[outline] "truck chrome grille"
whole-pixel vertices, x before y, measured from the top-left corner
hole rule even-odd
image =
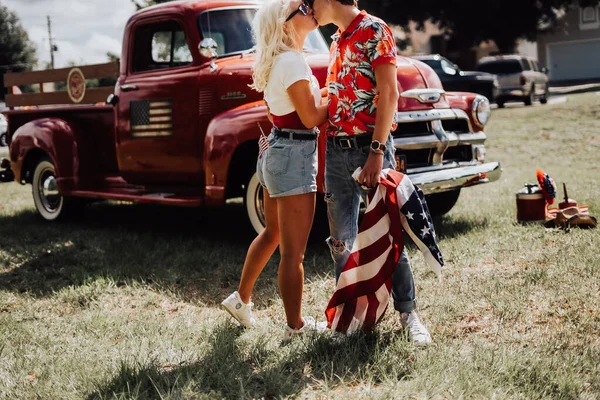
[[[433,109],[424,111],[406,112],[398,112],[396,116],[398,123],[397,129],[392,132],[397,152],[406,156],[407,168],[411,169],[445,165],[449,163],[473,161],[472,144],[485,140],[485,134],[481,132],[473,133],[468,116],[464,111],[457,109]]]
[[[397,129],[391,133],[395,137],[405,137],[416,136],[429,135],[431,132],[431,128],[429,122],[423,121],[416,121],[418,122],[413,122],[399,123]]]
[[[468,120],[462,119],[456,119],[452,120],[442,120],[442,125],[445,131],[449,132],[460,133],[468,133],[470,132]]]

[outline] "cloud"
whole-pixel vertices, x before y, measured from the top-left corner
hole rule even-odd
[[[82,64],[102,63],[107,61],[106,53],[111,52],[120,54],[123,31],[128,19],[135,11],[134,5],[128,0],[2,0],[2,4],[18,15],[31,40],[37,46],[37,53],[41,66],[50,61],[47,21],[47,16],[51,16],[52,24],[52,34],[59,51],[55,53],[55,67],[61,67],[66,66],[71,62]]]

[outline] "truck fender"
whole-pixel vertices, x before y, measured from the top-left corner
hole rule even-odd
[[[249,172],[254,170],[258,149],[257,145],[261,130],[267,135],[270,133],[272,125],[267,116],[267,110],[263,101],[259,101],[241,106],[224,112],[214,117],[207,128],[204,144],[204,152],[203,157],[205,168],[206,198],[207,204],[211,203],[216,205],[228,198],[226,191],[230,187],[246,184],[251,175]],[[230,170],[231,168],[240,169],[239,171]],[[239,154],[242,148],[244,154]],[[238,156],[243,160],[237,160]]]
[[[483,129],[475,119],[472,110],[473,103],[477,97],[483,97],[483,96],[468,92],[446,92],[446,98],[451,109],[469,110],[468,115],[471,126],[477,130]]]
[[[17,129],[13,135],[10,150],[10,155],[16,182],[26,183],[31,178],[28,172],[32,172],[41,157],[45,155],[51,159],[56,169],[57,177],[63,178],[76,177],[79,169],[79,163],[75,131],[71,125],[63,119],[55,118],[44,118],[29,122]]]

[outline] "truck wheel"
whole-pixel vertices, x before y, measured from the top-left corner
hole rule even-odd
[[[530,89],[530,91],[529,95],[524,98],[524,100],[523,100],[526,106],[530,106],[533,104],[535,95],[535,90],[533,85]]]
[[[258,180],[255,172],[250,179],[246,187],[246,193],[244,197],[244,203],[250,223],[258,235],[265,229],[266,223],[264,214],[263,189]],[[314,219],[311,231],[311,237],[318,241],[324,241],[329,234],[329,228],[327,214],[327,208],[322,194],[317,193]]]
[[[426,198],[429,209],[432,216],[440,216],[445,214],[449,212],[455,205],[459,197],[460,193],[460,189],[450,191],[426,195]]]
[[[5,133],[1,134],[0,135],[0,147],[4,147],[8,145],[7,140],[7,134]]]
[[[263,193],[263,189],[259,182],[259,181],[255,172],[250,179],[246,186],[246,192],[244,198],[244,203],[250,223],[257,233],[259,233],[263,231],[266,225],[264,213]]]
[[[39,215],[45,220],[49,221],[53,221],[79,215],[83,208],[83,199],[64,197],[59,193],[56,178],[55,165],[47,158],[43,158],[37,165],[34,171],[32,182],[32,191],[34,203]]]
[[[543,95],[540,98],[540,103],[542,104],[546,104],[548,101],[549,93],[549,89],[547,84],[545,90],[545,91]]]

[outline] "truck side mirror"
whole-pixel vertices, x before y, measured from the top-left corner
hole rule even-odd
[[[199,51],[202,56],[206,58],[213,59],[217,58],[218,56],[218,51],[217,53],[218,46],[215,40],[211,38],[205,38],[200,42],[199,47]]]
[[[106,102],[107,105],[115,106],[118,104],[119,98],[118,96],[114,94],[110,94],[107,99]]]
[[[543,67],[541,70],[541,72],[545,73],[543,74],[548,74],[549,70],[547,67]]]

